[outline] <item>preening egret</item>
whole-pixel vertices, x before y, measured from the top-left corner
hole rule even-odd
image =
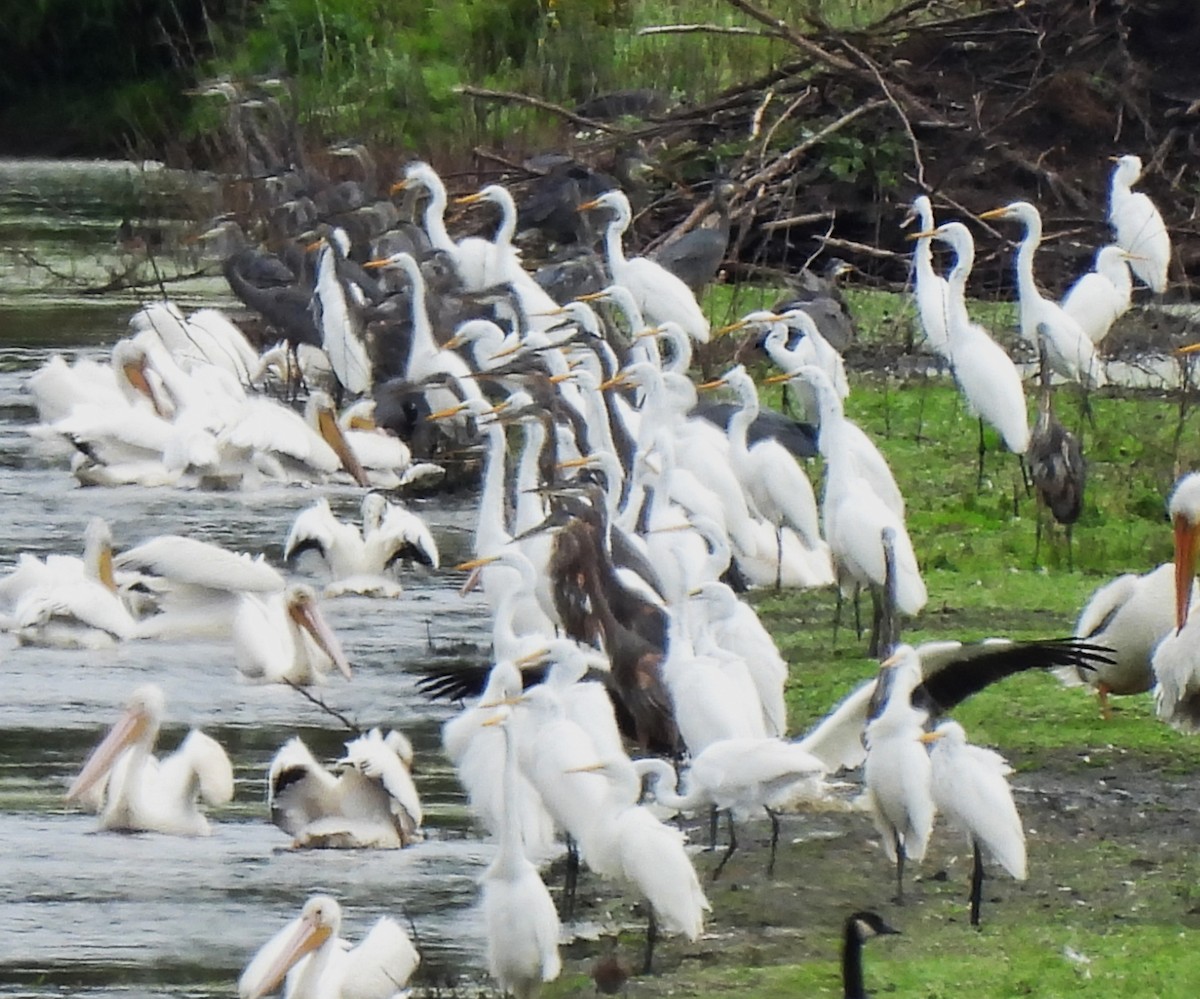
[[[981,847],[1018,881],[1026,878],[1026,856],[1024,832],[1006,777],[1013,771],[1005,760],[993,751],[969,744],[962,726],[948,720],[922,738],[935,744],[931,756],[934,801],[939,812],[965,833],[974,855],[970,897],[970,923],[979,926],[983,874]]]
[[[67,801],[80,800],[95,806],[102,829],[125,831],[148,831],[187,836],[207,835],[210,831],[208,819],[199,811],[199,801],[215,806],[227,803],[233,796],[233,770],[226,752],[214,740],[193,728],[176,752],[159,760],[151,754],[166,710],[163,690],[153,683],[135,689],[122,716],[88,758],[66,794]]]
[[[268,770],[268,806],[274,823],[293,837],[293,846],[304,848],[394,848],[406,846],[419,837],[423,814],[417,790],[411,778],[412,745],[402,733],[390,730],[385,737],[377,728],[346,743],[346,753],[337,763],[340,773],[335,775],[318,763],[298,736],[291,739],[274,755]]]
[[[868,911],[860,911],[852,914],[845,921],[843,934],[842,957],[843,999],[870,999],[864,985],[862,963],[862,950],[864,942],[874,936],[901,933],[884,921],[878,914]]]
[[[1021,337],[1036,350],[1042,344],[1052,370],[1066,380],[1078,383],[1085,388],[1097,388],[1107,383],[1104,368],[1096,353],[1092,341],[1076,321],[1055,302],[1042,296],[1033,274],[1033,258],[1042,237],[1042,223],[1039,211],[1029,202],[1020,201],[982,213],[980,219],[1001,219],[1018,221],[1026,228],[1015,258]]]
[[[1127,154],[1115,159],[1115,166],[1112,172],[1108,218],[1115,235],[1115,242],[1130,254],[1129,265],[1137,277],[1159,295],[1166,290],[1170,252],[1170,238],[1161,215],[1149,197],[1143,193],[1131,191],[1131,187],[1142,176],[1142,160],[1137,155]]]
[[[390,917],[381,917],[356,947],[339,937],[342,916],[340,904],[330,896],[316,895],[306,900],[299,917],[288,924],[259,949],[238,980],[239,999],[260,999],[274,990],[286,974],[285,999],[387,999],[403,991],[421,959],[405,931]]]
[[[1200,614],[1191,615],[1190,610],[1195,588],[1195,571],[1200,538],[1200,474],[1190,473],[1177,482],[1168,505],[1168,512],[1174,527],[1175,545],[1175,628],[1162,640],[1153,656],[1152,665],[1157,681],[1155,696],[1156,714],[1178,730],[1192,734],[1200,732]]]
[[[628,199],[622,191],[612,190],[579,206],[579,211],[604,208],[612,213],[606,232],[605,241],[608,267],[614,282],[627,288],[632,292],[643,316],[652,323],[674,320],[697,342],[704,343],[709,340],[709,325],[691,289],[681,280],[661,265],[645,257],[626,258],[622,245],[622,239],[632,220],[632,214]]]

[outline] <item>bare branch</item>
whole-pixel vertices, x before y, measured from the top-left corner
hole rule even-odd
[[[593,129],[616,135],[628,135],[627,130],[579,115],[562,106],[527,95],[519,93],[495,90],[468,85],[460,85],[453,88],[455,92],[472,97],[506,103],[522,104],[557,115],[582,128]]]

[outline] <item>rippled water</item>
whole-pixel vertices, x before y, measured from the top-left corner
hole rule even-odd
[[[454,709],[426,702],[415,690],[411,668],[459,643],[485,645],[488,619],[480,597],[460,598],[454,574],[419,571],[404,575],[406,594],[396,602],[343,598],[324,605],[356,671],[351,683],[336,677],[317,694],[364,729],[375,724],[402,728],[415,743],[418,786],[426,806],[426,842],[402,851],[286,851],[288,837],[267,821],[264,782],[269,757],[289,736],[300,733],[319,759],[339,755],[347,733],[328,715],[286,687],[248,685],[239,680],[228,645],[210,642],[128,643],[111,651],[81,652],[20,647],[0,634],[0,838],[5,854],[0,896],[0,995],[228,995],[248,956],[318,889],[342,899],[351,940],[383,913],[411,920],[424,960],[419,985],[482,978],[482,931],[474,909],[477,882],[490,850],[469,828],[456,782],[439,750],[439,725]],[[294,488],[238,494],[136,488],[82,489],[69,474],[66,454],[28,436],[35,415],[23,382],[53,352],[100,355],[120,334],[137,301],[95,301],[26,287],[10,273],[0,286],[0,571],[8,571],[20,552],[80,554],[85,524],[96,513],[109,519],[118,549],[162,533],[184,534],[267,556],[277,566],[293,514],[316,499],[317,490]],[[204,839],[95,833],[96,817],[63,807],[63,790],[135,686],[153,678],[167,694],[168,723],[159,742],[170,749],[193,724],[225,744],[236,767],[235,802],[214,814],[214,835]],[[88,186],[90,176],[103,188],[117,167],[71,168],[51,184],[52,166],[37,164],[24,187],[20,168],[0,161],[0,245],[26,240],[46,257],[88,260],[110,254],[112,226],[127,212]],[[414,502],[435,532],[446,566],[465,553],[473,511],[469,499]],[[321,490],[343,517],[357,512],[358,490]]]

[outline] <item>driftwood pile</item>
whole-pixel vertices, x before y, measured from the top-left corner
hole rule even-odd
[[[757,31],[777,36],[794,48],[796,57],[770,74],[699,106],[682,107],[632,127],[567,115],[574,128],[594,128],[593,154],[636,140],[666,148],[690,143],[701,149],[740,143],[741,158],[721,165],[739,187],[733,201],[734,233],[726,265],[730,276],[749,276],[756,269],[790,271],[821,255],[846,257],[879,283],[902,283],[907,277],[908,248],[899,225],[909,200],[922,190],[931,194],[938,217],[970,220],[987,209],[1021,198],[1035,202],[1044,214],[1046,241],[1038,259],[1039,277],[1054,294],[1089,267],[1095,248],[1109,239],[1105,218],[1112,155],[1134,151],[1147,166],[1141,187],[1158,202],[1177,248],[1171,276],[1174,293],[1187,295],[1191,275],[1200,276],[1198,141],[1200,110],[1200,5],[1191,0],[1016,0],[1006,3],[920,0],[855,34],[840,33],[815,20],[786,24],[750,0],[729,0]],[[647,207],[638,222],[645,246],[697,225],[711,206],[709,199],[676,193]],[[979,251],[974,291],[1011,293],[1010,241],[1015,235],[974,219]],[[467,89],[477,99],[520,98]]]

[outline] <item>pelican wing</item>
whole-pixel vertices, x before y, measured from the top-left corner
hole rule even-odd
[[[232,800],[234,789],[234,775],[230,760],[224,749],[214,739],[200,731],[193,728],[175,752],[161,761],[159,775],[165,779],[171,779],[169,775],[178,773],[177,785],[183,789],[185,800],[190,804],[199,799],[211,805],[217,806],[225,804]]]
[[[368,537],[367,544],[379,558],[384,568],[388,568],[396,561],[403,558],[413,559],[433,568],[440,567],[440,557],[437,545],[430,530],[421,518],[414,513],[395,504],[389,504],[380,524]]]
[[[118,640],[132,637],[136,623],[118,597],[104,586],[82,576],[76,581],[39,587],[28,592],[17,602],[13,616],[18,630],[37,629],[55,620],[104,632]]]
[[[298,836],[310,823],[335,811],[338,794],[338,780],[315,760],[308,748],[299,737],[293,737],[281,747],[272,760],[268,772],[268,804],[272,822],[291,835]]]
[[[223,439],[236,448],[280,454],[326,474],[332,474],[341,467],[341,460],[327,442],[308,425],[298,413],[272,400],[251,398],[242,406],[237,422],[224,433]]]
[[[306,550],[315,550],[328,561],[329,555],[335,544],[336,530],[340,526],[330,507],[327,499],[321,498],[317,502],[301,511],[293,523],[285,543],[284,558],[289,562]]]
[[[384,741],[378,729],[372,729],[368,734],[346,744],[346,754],[338,763],[354,768],[357,773],[379,785],[388,794],[388,810],[394,818],[403,839],[410,839],[423,820],[423,813],[417,791],[408,768],[393,749]]]
[[[256,557],[231,552],[219,546],[176,535],[162,535],[120,554],[114,561],[115,567],[167,578],[172,582],[226,591],[272,592],[283,590],[285,583],[283,577],[260,556]]]
[[[1111,649],[1072,637],[1039,641],[1017,642],[994,639],[963,645],[955,643],[932,643],[918,648],[924,680],[913,692],[912,704],[936,714],[947,711],[989,685],[1016,673],[1031,669],[1050,669],[1058,667],[1071,667],[1090,670],[1100,663],[1114,663]]]
[[[341,999],[387,999],[404,990],[420,962],[420,957],[408,936],[398,923],[388,917],[380,917],[363,940],[346,955],[346,973],[342,981],[340,991]]]

